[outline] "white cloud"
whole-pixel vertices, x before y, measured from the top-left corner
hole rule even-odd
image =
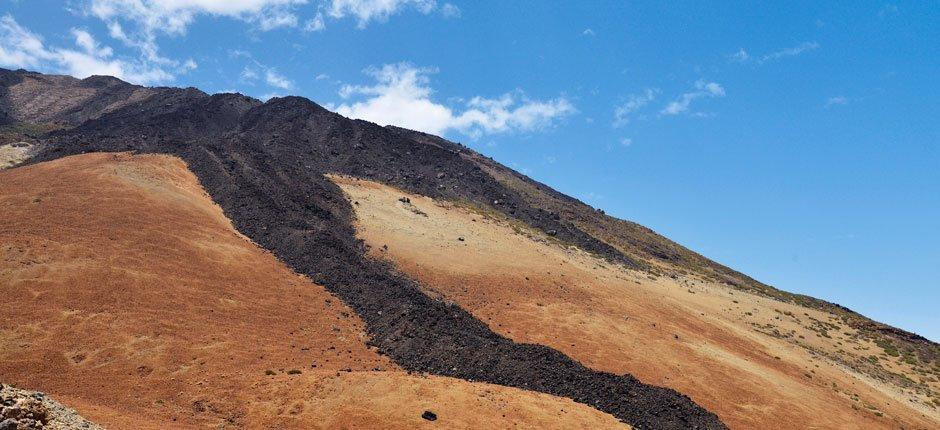
[[[633,142],[631,138],[621,138],[620,141],[621,146],[627,147],[631,146]]]
[[[268,85],[278,88],[286,90],[290,90],[293,86],[293,82],[282,75],[278,74],[276,70],[272,68],[270,68],[265,71],[265,80]]]
[[[318,12],[313,19],[307,21],[304,26],[304,31],[311,32],[315,32],[322,31],[326,29],[324,18],[322,12]]]
[[[435,0],[332,0],[331,4],[328,8],[328,13],[332,18],[340,19],[349,16],[357,18],[359,28],[363,28],[367,26],[370,21],[384,22],[391,16],[399,12],[406,7],[411,7],[424,14],[430,14],[437,6]]]
[[[273,67],[269,67],[253,59],[249,53],[241,53],[238,55],[248,58],[251,64],[245,66],[239,76],[240,80],[250,85],[254,85],[256,81],[263,79],[264,83],[273,88],[278,89],[275,91],[293,89],[295,85],[293,81],[281,74]],[[263,96],[262,99],[282,95],[278,91],[277,94],[273,93]]]
[[[715,82],[707,82],[700,80],[695,83],[693,91],[682,94],[679,98],[674,101],[670,102],[667,106],[662,109],[660,113],[666,115],[676,115],[688,111],[692,102],[697,99],[704,98],[725,97],[725,91],[721,85]]]
[[[847,97],[841,96],[834,96],[836,97],[832,97],[828,98],[825,104],[825,107],[830,107],[836,105],[845,105],[849,103],[849,99]]]
[[[329,75],[327,74],[322,73],[317,75],[316,74],[315,80],[317,80],[317,81],[329,79]]]
[[[750,56],[745,49],[741,48],[739,50],[730,56],[733,61],[740,62],[746,62],[749,60]]]
[[[441,14],[446,18],[459,18],[462,14],[461,10],[455,5],[450,3],[446,3],[441,6]]]
[[[12,16],[6,15],[0,18],[0,64],[6,67],[15,67],[34,68],[45,62],[55,60],[55,54],[46,50],[40,37],[30,32],[18,24]]]
[[[346,85],[342,87],[339,94],[343,98],[363,97],[360,101],[345,103],[330,108],[345,116],[368,120],[384,125],[392,124],[439,135],[452,129],[475,138],[483,134],[519,131],[534,131],[549,127],[558,119],[577,112],[570,102],[562,97],[546,101],[530,100],[520,91],[505,94],[494,99],[477,96],[465,102],[464,110],[459,112],[431,99],[432,91],[428,75],[437,71],[430,68],[418,68],[405,63],[399,63],[366,70],[377,82],[372,86],[360,86]]]
[[[788,48],[781,49],[781,50],[764,55],[760,60],[761,63],[778,60],[787,57],[797,56],[805,52],[811,51],[819,48],[820,45],[816,42],[806,42],[797,46]]]
[[[256,80],[259,76],[258,77],[258,72],[254,67],[246,66],[242,71],[240,75],[240,79],[247,81],[252,81]]]
[[[5,15],[0,20],[0,65],[13,68],[27,68],[43,71],[69,74],[81,78],[93,75],[110,75],[133,83],[150,84],[171,81],[175,76],[158,66],[143,62],[134,62],[113,57],[113,50],[106,46],[100,46],[93,36],[85,30],[72,29],[71,33],[78,49],[72,49],[46,46],[41,37],[19,25],[11,15]]]
[[[740,48],[737,52],[729,55],[730,60],[739,63],[747,63],[754,62],[759,65],[769,62],[779,60],[788,57],[793,57],[798,56],[806,52],[817,49],[821,46],[816,42],[805,42],[799,45],[782,49],[757,57],[751,56],[744,48]]]
[[[296,18],[290,11],[293,6],[307,3],[307,0],[90,0],[89,13],[105,21],[112,22],[118,20],[133,21],[139,24],[145,32],[152,33],[158,31],[170,34],[183,34],[197,16],[203,14],[233,18],[251,22],[256,22],[264,28],[270,29],[286,25],[296,25]]]
[[[590,28],[588,28],[582,31],[582,35],[589,36],[594,36],[595,34],[595,32]]]
[[[266,14],[261,14],[259,21],[259,26],[262,31],[267,31],[282,27],[296,27],[298,22],[297,16],[283,9],[279,9]]]
[[[614,113],[614,118],[613,127],[619,127],[629,123],[631,115],[645,106],[655,99],[656,94],[658,90],[648,88],[644,90],[643,94],[629,96],[626,102],[621,105],[616,107]]]
[[[263,31],[270,30],[281,27],[296,27],[298,18],[292,12],[297,5],[305,4],[308,0],[83,0],[85,13],[98,18],[105,22],[109,30],[109,35],[129,47],[139,50],[148,62],[168,67],[180,67],[179,61],[161,56],[156,39],[159,34],[176,35],[183,35],[191,23],[200,15],[221,16],[246,21],[254,24]]]
[[[102,57],[108,57],[113,54],[113,50],[109,47],[99,47],[98,43],[90,33],[84,30],[73,28],[71,31],[77,45],[90,55]]]

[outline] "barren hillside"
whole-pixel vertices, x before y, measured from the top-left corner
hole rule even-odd
[[[218,206],[213,204],[181,160],[166,156],[133,156],[126,154],[91,154],[0,172],[0,211],[5,215],[0,234],[0,280],[5,298],[0,308],[0,381],[51,393],[92,420],[109,428],[180,428],[228,425],[253,427],[328,428],[408,428],[428,422],[420,416],[427,410],[435,413],[440,424],[460,426],[480,425],[573,428],[618,427],[615,418],[569,400],[492,385],[445,378],[409,375],[368,347],[362,321],[342,302],[236,232]]]
[[[760,428],[765,423],[780,420],[775,428],[930,428],[940,422],[940,414],[925,403],[930,398],[875,379],[814,352],[805,345],[833,354],[876,355],[881,350],[875,343],[854,339],[855,331],[834,314],[777,301],[696,276],[669,278],[616,266],[502,218],[443,201],[436,201],[372,182],[334,176],[356,207],[359,234],[371,248],[371,255],[394,262],[399,269],[422,282],[430,293],[455,302],[501,333],[518,341],[549,345],[594,368],[617,373],[628,372],[647,382],[674,388],[717,413],[731,428]],[[820,336],[821,327],[827,331],[827,337]]]
[[[0,184],[0,265],[0,288],[9,299],[0,305],[0,381],[50,392],[92,420],[117,428],[224,425],[249,428],[411,426],[433,423],[457,427],[632,427],[658,429],[719,428],[936,428],[940,423],[940,346],[922,337],[871,320],[835,304],[778,290],[698,254],[638,224],[613,218],[458,144],[431,135],[345,118],[299,96],[262,102],[239,94],[208,95],[194,88],[142,88],[108,77],[74,78],[0,69]]]

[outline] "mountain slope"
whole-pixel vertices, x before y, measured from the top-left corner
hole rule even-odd
[[[718,282],[790,305],[832,313],[853,329],[847,335],[855,342],[875,344],[878,350],[850,353],[841,352],[835,341],[793,342],[797,348],[916,393],[922,408],[929,408],[937,389],[939,347],[923,338],[872,321],[837,306],[775,290],[686,249],[638,225],[610,217],[457,144],[425,134],[343,118],[301,97],[278,98],[265,103],[236,94],[207,95],[194,89],[145,89],[101,78],[46,83],[37,73],[3,71],[0,105],[9,124],[0,144],[17,141],[35,144],[33,163],[88,152],[132,151],[176,155],[185,160],[209,194],[242,233],[343,300],[363,319],[371,343],[403,368],[528,389],[568,397],[607,411],[635,426],[652,428],[721,427],[718,419],[681,394],[607,372],[634,373],[643,369],[609,368],[546,340],[519,339],[488,324],[466,303],[435,300],[427,295],[435,287],[416,273],[399,273],[387,263],[368,257],[353,228],[354,207],[324,174],[337,173],[366,179],[485,213],[559,244],[575,246],[618,267],[663,282],[671,277],[684,282]],[[70,93],[92,87],[77,116],[73,104],[42,102],[58,92]],[[131,103],[116,106],[112,94],[145,94]],[[44,103],[53,106],[41,115],[22,107]],[[100,89],[92,83],[103,80],[110,83]],[[663,381],[640,378],[646,382],[666,385]],[[624,288],[621,301],[632,292]],[[663,373],[678,376],[680,370]]]
[[[425,409],[435,412],[441,425],[462,426],[482,425],[569,428],[583,425],[598,428],[621,428],[614,417],[568,400],[509,388],[442,377],[427,378],[411,375],[367,346],[363,321],[337,298],[294,272],[236,232],[219,207],[213,204],[181,160],[166,155],[85,154],[0,172],[0,211],[5,215],[0,234],[0,281],[4,297],[0,307],[0,380],[43,390],[77,408],[85,416],[109,428],[200,428],[223,425],[256,428],[412,428],[428,421],[420,418]]]
[[[417,164],[409,152],[432,163],[436,160],[463,179],[461,193],[499,198],[501,187],[453,153],[392,136],[386,129],[365,122],[347,120],[304,99],[290,97],[263,104],[239,95],[228,94],[209,96],[192,89],[162,89],[146,99],[75,126],[38,137],[40,152],[33,161],[51,160],[79,153],[135,150],[139,152],[173,154],[182,158],[240,231],[293,268],[334,293],[364,319],[371,344],[405,369],[526,389],[569,398],[609,413],[640,428],[724,428],[717,418],[675,391],[644,384],[629,375],[615,375],[590,369],[545,346],[518,344],[497,334],[462,309],[428,298],[413,281],[392,272],[387,265],[367,259],[352,227],[352,210],[339,189],[322,175],[333,167],[366,173],[376,166],[389,177],[434,190],[437,186],[414,172],[434,168],[434,164]],[[356,158],[348,149],[356,145],[369,149]]]
[[[352,201],[357,214],[357,233],[370,247],[372,256],[393,262],[399,270],[418,281],[429,294],[460,305],[501,334],[518,341],[548,345],[593,368],[616,373],[629,372],[644,381],[663,385],[684,393],[716,414],[732,428],[759,428],[776,421],[775,428],[895,428],[899,423],[906,428],[931,428],[937,415],[927,407],[909,407],[915,397],[890,385],[849,371],[837,363],[816,356],[795,343],[795,339],[835,352],[813,329],[815,320],[839,326],[828,333],[847,349],[856,348],[873,351],[878,345],[852,340],[853,330],[842,324],[836,315],[736,290],[722,283],[685,276],[674,279],[625,270],[589,254],[567,247],[532,229],[523,229],[509,220],[443,201],[418,196],[370,181],[333,176]],[[772,336],[775,329],[787,338]]]

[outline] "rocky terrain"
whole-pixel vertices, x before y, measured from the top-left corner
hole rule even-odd
[[[0,384],[0,430],[101,430],[99,426],[84,419],[73,410],[65,407],[48,397],[43,393],[18,389],[12,386]]]
[[[61,162],[84,164],[89,153],[134,153],[178,157],[202,190],[220,207],[210,218],[229,227],[342,303],[361,323],[363,349],[388,367],[546,395],[602,411],[636,428],[761,428],[784,419],[813,416],[826,410],[799,409],[799,391],[817,370],[813,361],[779,363],[771,349],[788,345],[823,360],[840,382],[853,378],[866,388],[839,388],[834,414],[851,427],[865,426],[929,428],[938,422],[936,411],[940,348],[922,337],[880,324],[833,304],[782,292],[709,260],[641,226],[616,219],[534,181],[456,143],[425,134],[344,118],[300,97],[275,98],[265,103],[237,94],[209,95],[194,89],[136,87],[105,76],[84,79],[0,70],[1,143],[28,149],[7,164],[30,163],[2,173],[8,175]],[[382,227],[369,226],[352,182],[338,182],[339,175],[388,187],[397,198],[384,202],[394,208],[423,198],[477,214],[529,242],[540,243],[534,254],[571,250],[584,253],[576,286],[551,278],[576,274],[560,269],[571,261],[562,259],[533,285],[522,269],[496,280],[458,271],[460,261],[477,261],[477,271],[491,266],[478,253],[435,260],[406,259],[410,252],[427,255],[436,243],[411,243],[407,248],[367,232],[407,227],[408,218]],[[675,313],[669,306],[689,308],[689,299],[639,299],[653,285],[681,285],[688,296],[699,290],[746,298],[704,302],[712,315],[751,301],[819,334],[819,342],[763,320],[751,320],[755,310],[744,311],[740,320],[708,320],[702,311]],[[542,332],[512,323],[532,316],[520,308],[541,300],[609,310],[603,317],[628,321],[639,304],[656,311],[644,316],[651,327],[674,326],[681,317],[682,333],[665,343],[647,329],[608,323],[549,323],[560,318],[576,318],[585,311],[566,307],[543,312]],[[773,383],[792,384],[793,398],[754,395],[747,409],[732,409],[725,394],[745,392],[766,382],[758,377],[774,373]],[[232,424],[262,426],[248,413],[255,401],[213,408],[193,398],[190,409],[208,411]],[[82,402],[81,386],[8,365],[0,373],[62,390]],[[139,247],[152,253],[174,247],[149,247],[156,238],[171,238],[189,216],[167,225],[160,217],[152,228],[169,230],[123,242],[124,249]],[[48,263],[31,256],[38,246],[34,235],[7,249],[7,264],[25,264],[39,271]],[[11,210],[72,195],[66,187],[50,195],[27,196],[36,180],[21,180],[20,198],[4,197]],[[15,284],[37,274],[12,276],[9,267],[0,272],[23,301],[37,296],[37,285]],[[154,281],[181,269],[144,264],[129,274],[150,269]],[[35,227],[35,218],[26,216],[18,224],[4,223],[3,235]],[[212,377],[194,380],[218,388],[232,371],[215,370]],[[10,331],[14,307],[0,313],[5,326],[0,340],[17,338]],[[139,399],[124,424],[147,415],[148,400]],[[281,354],[294,343],[268,338],[269,354]],[[225,267],[226,251],[192,267]],[[760,363],[742,383],[740,361]],[[132,218],[97,220],[101,232]],[[216,295],[224,297],[240,277],[218,284]],[[216,247],[219,234],[204,236],[198,247]],[[432,211],[412,204],[406,212],[422,218]],[[50,342],[42,354],[65,354],[58,342]],[[151,184],[135,192],[142,198],[163,187]],[[69,271],[62,270],[63,279],[38,285],[68,285]],[[99,167],[105,171],[121,164],[121,155]],[[679,341],[707,329],[692,346]],[[317,300],[297,298],[298,312]],[[492,306],[501,302],[507,307],[502,320]],[[678,361],[673,358],[676,344],[685,345]],[[544,285],[555,285],[564,294],[548,293]],[[259,286],[269,275],[252,273]],[[128,292],[128,284],[116,283],[113,290]],[[125,240],[123,234],[105,235],[110,241]],[[127,314],[117,314],[112,321],[127,323]],[[864,403],[870,398],[889,403],[882,406]],[[459,242],[469,246],[476,239],[461,236]],[[102,398],[95,401],[107,406],[118,400]],[[208,308],[179,320],[214,312]],[[115,200],[114,209],[135,206]],[[65,296],[61,316],[71,312]],[[430,220],[452,219],[449,211]],[[176,377],[168,369],[159,380]],[[116,412],[102,413],[122,423]],[[193,348],[184,338],[178,348]],[[3,353],[18,343],[8,340]],[[186,332],[180,325],[168,333]],[[856,351],[848,353],[849,337]],[[575,346],[582,339],[592,347]]]

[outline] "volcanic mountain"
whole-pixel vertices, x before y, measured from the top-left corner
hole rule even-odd
[[[0,69],[0,284],[0,382],[47,393],[92,421],[109,428],[306,428],[521,427],[536,428],[937,428],[940,424],[940,346],[920,336],[870,320],[839,305],[774,289],[687,249],[637,224],[611,217],[455,142],[418,132],[345,118],[299,96],[261,101],[237,94],[206,94],[194,88],[144,88],[101,75],[85,79]]]

